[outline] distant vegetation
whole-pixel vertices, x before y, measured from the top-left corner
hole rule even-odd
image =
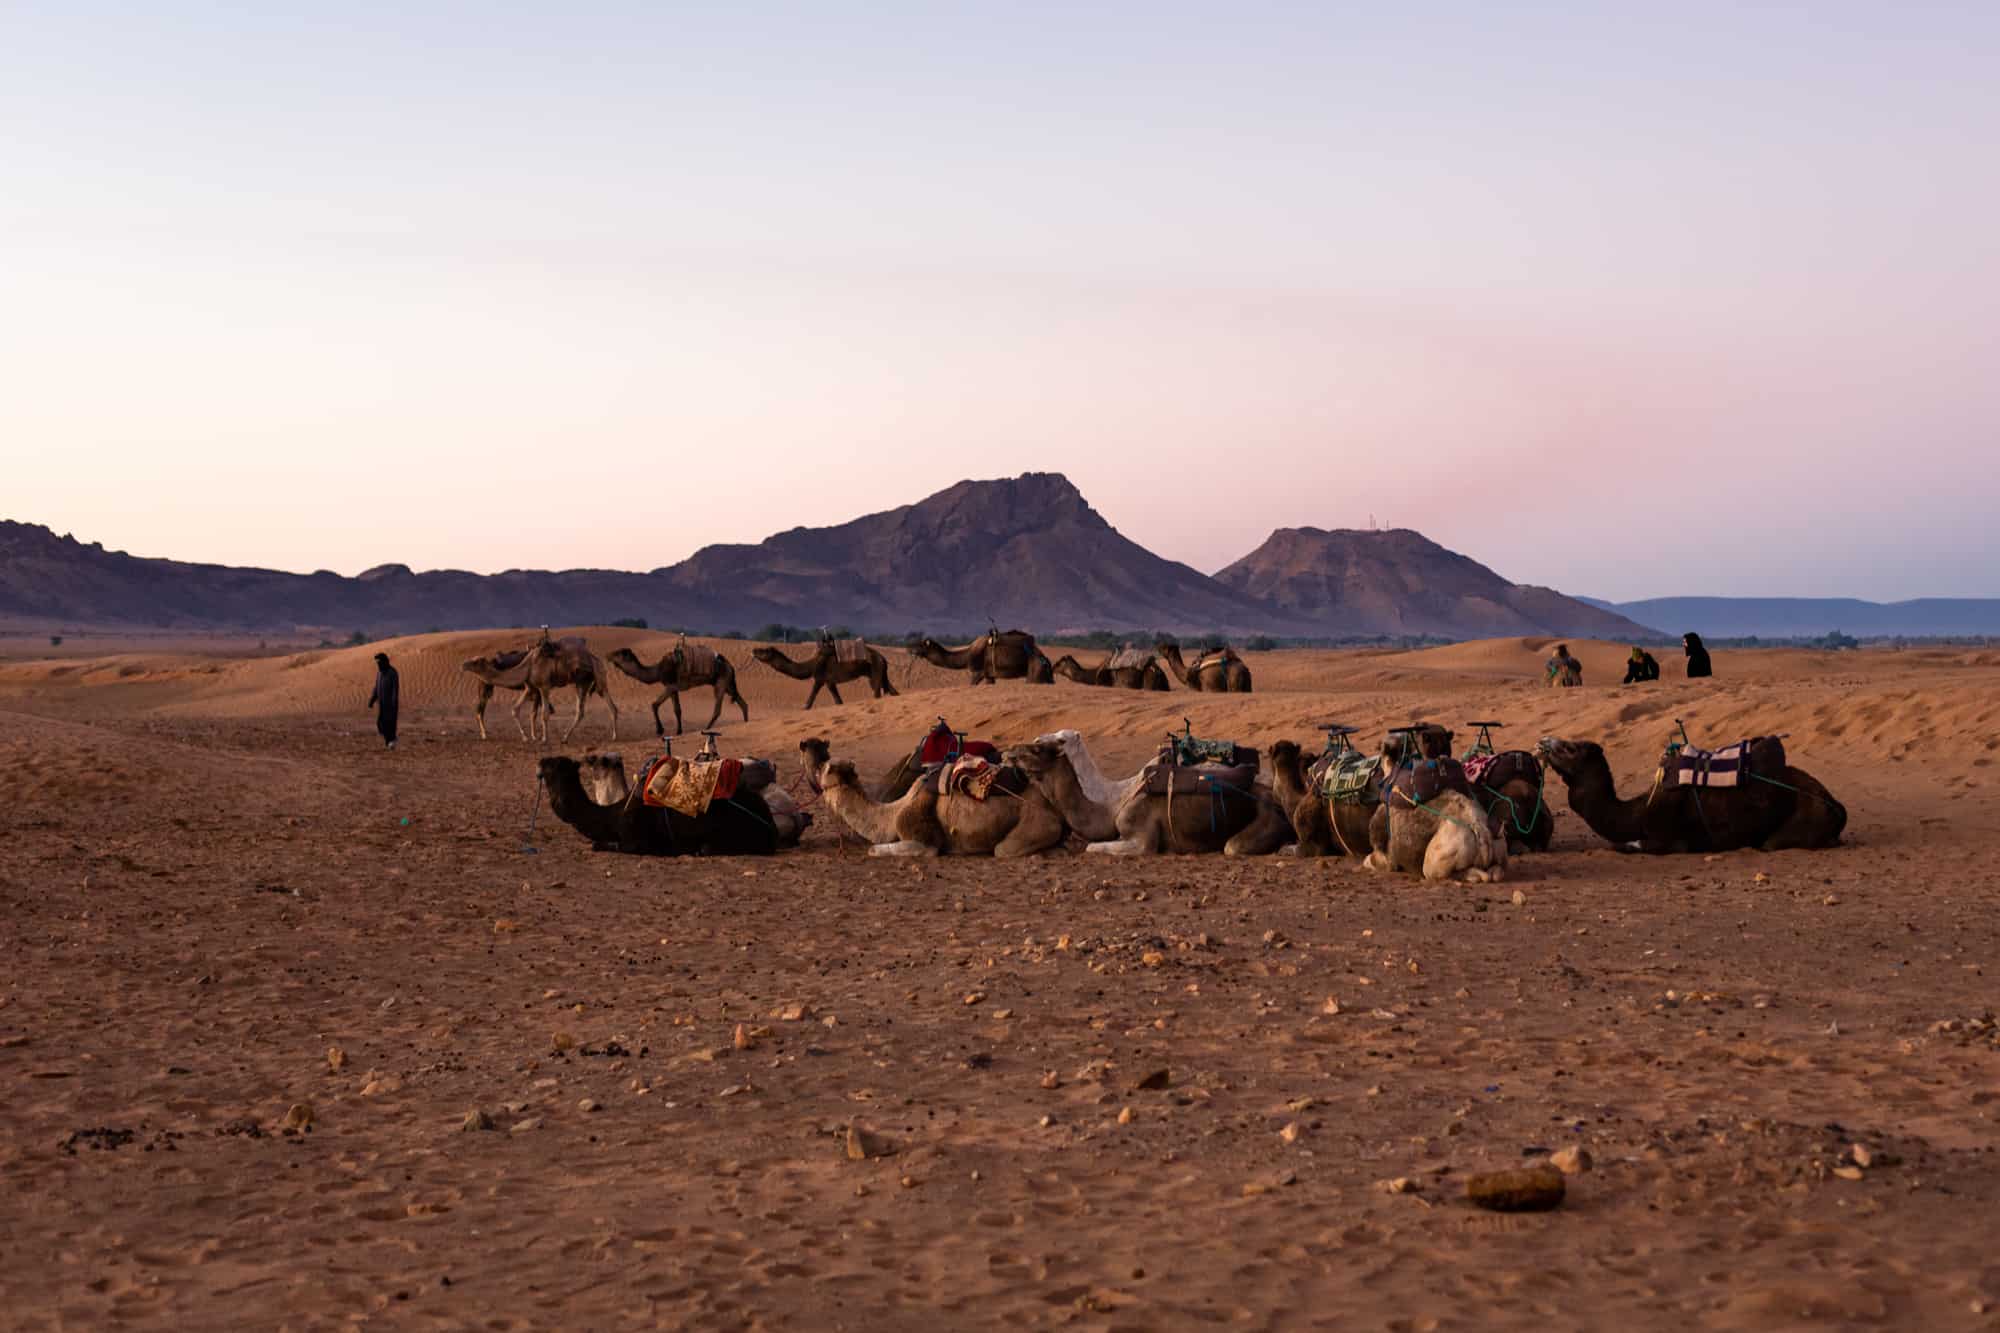
[[[63,641],[63,635],[49,635],[49,642],[52,647],[60,646]]]
[[[609,622],[610,626],[618,628],[637,629],[649,629],[648,621],[642,617],[615,618]]]

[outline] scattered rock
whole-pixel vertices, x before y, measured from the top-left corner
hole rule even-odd
[[[1342,1010],[1339,1000],[1334,996],[1328,996],[1322,1006],[1320,1011],[1323,1015],[1334,1016],[1341,1014]]]
[[[493,1130],[496,1126],[489,1114],[482,1109],[474,1108],[466,1113],[461,1125],[461,1132],[480,1132]]]
[[[1117,1117],[1117,1122],[1121,1125],[1130,1125],[1136,1118],[1132,1107],[1126,1106],[1121,1109]]]
[[[1287,1169],[1268,1174],[1244,1185],[1241,1191],[1243,1197],[1252,1197],[1272,1192],[1294,1184],[1296,1180],[1296,1173]]]
[[[573,1034],[559,1029],[551,1035],[551,1048],[558,1053],[565,1053],[577,1046],[577,1041]]]
[[[542,1122],[540,1117],[530,1117],[519,1121],[510,1126],[509,1132],[513,1134],[521,1134],[531,1132],[539,1127]]]
[[[595,1112],[599,1110],[599,1104],[592,1098],[586,1097],[579,1100],[578,1105],[578,1110],[586,1114]]]
[[[1566,1176],[1555,1166],[1541,1166],[1525,1169],[1475,1175],[1467,1179],[1467,1197],[1476,1206],[1500,1212],[1539,1211],[1552,1209],[1563,1203],[1566,1193]]]
[[[857,1161],[892,1156],[899,1150],[892,1140],[864,1128],[857,1123],[849,1126],[846,1138],[845,1149],[848,1159]]]
[[[510,918],[495,919],[492,930],[496,933],[507,933],[517,931],[519,927],[517,920]]]
[[[281,1130],[301,1131],[309,1127],[314,1121],[314,1110],[310,1104],[302,1102],[290,1106],[280,1124]]]
[[[1573,1145],[1559,1150],[1549,1156],[1549,1164],[1567,1176],[1577,1175],[1590,1171],[1594,1164],[1591,1154],[1580,1146]]]
[[[738,1050],[751,1050],[755,1045],[755,1041],[743,1024],[739,1023],[735,1028],[732,1040],[733,1047]]]
[[[1040,1080],[1039,1085],[1042,1089],[1051,1090],[1061,1087],[1061,1081],[1056,1071],[1050,1070],[1045,1073]]]
[[[986,997],[984,992],[979,992],[975,991],[965,995],[963,999],[963,1005],[970,1006],[976,1005],[984,1001]]]
[[[1512,894],[1511,899],[1512,905],[1516,907],[1522,907],[1526,905],[1527,901],[1526,895],[1521,889],[1517,888]]]
[[[344,1052],[338,1045],[328,1047],[326,1057],[330,1072],[339,1073],[347,1061]]]
[[[1875,1164],[1875,1154],[1864,1144],[1857,1143],[1852,1145],[1849,1151],[1849,1156],[1856,1166],[1866,1169]]]
[[[1409,1177],[1398,1177],[1378,1182],[1378,1188],[1389,1194],[1415,1194],[1421,1191],[1421,1182]]]
[[[1832,1174],[1838,1178],[1850,1181],[1859,1181],[1864,1179],[1865,1174],[1861,1167],[1850,1165],[1841,1165],[1833,1168]]]
[[[1279,1132],[1280,1140],[1288,1145],[1295,1144],[1303,1133],[1299,1123],[1295,1121],[1286,1124]]]
[[[1150,1072],[1139,1079],[1133,1084],[1134,1090],[1159,1090],[1167,1088],[1171,1083],[1170,1071],[1164,1067]]]

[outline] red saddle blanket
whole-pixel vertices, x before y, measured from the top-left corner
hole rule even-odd
[[[940,724],[929,732],[919,744],[916,755],[918,763],[926,767],[943,763],[962,753],[995,761],[999,756],[998,747],[986,741],[968,740],[961,745],[956,733],[947,726]]]
[[[1538,759],[1527,751],[1511,750],[1497,753],[1475,755],[1464,760],[1463,767],[1466,779],[1475,788],[1481,787],[1496,789],[1516,780],[1524,780],[1538,787],[1542,785],[1542,769]]]
[[[730,799],[736,795],[742,775],[742,761],[733,758],[705,761],[683,761],[671,756],[661,756],[651,763],[640,781],[644,805],[670,809],[694,818],[703,815],[713,801]]]

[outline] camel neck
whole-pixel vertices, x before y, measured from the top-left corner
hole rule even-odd
[[[1645,798],[1622,799],[1617,796],[1614,781],[1607,762],[1600,757],[1588,765],[1572,779],[1566,779],[1569,806],[1600,836],[1615,843],[1631,842],[1641,836]]]

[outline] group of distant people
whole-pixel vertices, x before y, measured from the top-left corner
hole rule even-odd
[[[1566,643],[1557,646],[1544,668],[1548,685],[1559,687],[1575,687],[1583,685],[1583,668]],[[1683,635],[1683,644],[1686,661],[1686,676],[1691,679],[1713,677],[1712,659],[1699,634],[1690,632]],[[1661,679],[1661,669],[1658,660],[1640,646],[1632,645],[1623,684],[1641,683]]]

